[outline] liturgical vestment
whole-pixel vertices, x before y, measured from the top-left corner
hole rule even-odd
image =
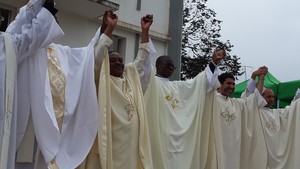
[[[266,163],[267,160],[266,155],[266,148],[264,142],[262,128],[260,124],[260,119],[258,113],[258,109],[259,107],[258,102],[255,96],[259,95],[258,90],[254,90],[256,91],[245,98],[230,98],[222,95],[216,92],[217,97],[214,103],[213,116],[213,131],[215,136],[216,148],[217,161],[218,165],[218,169],[265,169],[267,164]]]
[[[55,23],[52,14],[45,9],[41,9],[43,10],[36,12],[39,14],[34,18],[25,18],[24,24],[18,26],[15,30],[19,30],[10,32],[8,27],[7,32],[12,38],[13,44],[10,44],[14,47],[17,57],[16,64],[18,68],[25,59],[29,57],[34,53],[40,48],[43,48],[62,35],[58,32],[52,31],[59,28]],[[8,164],[7,169],[14,169],[15,158],[16,148],[20,145],[19,138],[19,129],[18,122],[23,120],[24,115],[22,109],[17,114],[17,96],[21,95],[16,91],[22,87],[23,83],[17,85],[17,79],[19,79],[20,74],[21,70],[14,67],[9,67],[9,69],[15,69],[14,98],[13,103],[12,119],[11,123],[10,136],[9,152],[8,157]],[[6,66],[5,64],[6,58],[11,56],[5,56],[5,50],[3,38],[4,37],[0,36],[0,50],[1,48],[0,57],[0,75],[1,79],[4,78],[0,82],[0,140],[2,140],[2,135],[4,118],[3,114],[6,107],[4,105],[5,97],[5,72]],[[32,12],[33,8],[26,8],[25,6],[20,9],[20,13],[24,16],[26,12]],[[9,27],[13,26],[16,22],[14,21]],[[28,96],[24,99],[28,100]],[[23,77],[24,79],[29,77]],[[21,19],[17,17],[16,19]]]
[[[23,116],[21,122],[18,121],[18,132],[20,143],[24,135],[31,110],[34,129],[38,146],[38,153],[35,162],[35,169],[53,168],[66,169],[73,169],[79,165],[84,159],[88,153],[95,139],[98,127],[98,109],[96,92],[96,88],[94,82],[94,57],[98,53],[94,50],[99,43],[99,30],[93,39],[87,47],[77,48],[73,48],[56,44],[51,44],[40,49],[31,56],[24,58],[19,67],[18,83],[22,84],[18,90],[18,109]],[[53,16],[49,16],[47,22],[51,23],[52,30],[47,36],[53,40],[51,34],[63,35],[62,31],[58,26]],[[21,22],[22,16],[18,25],[18,19],[10,29],[12,31],[16,30]],[[38,31],[34,33],[42,33]]]
[[[145,105],[143,98],[143,94],[139,77],[144,75],[144,70],[149,54],[148,43],[140,44],[138,55],[134,62],[126,65],[122,78],[116,77],[110,75],[109,60],[109,56],[107,52],[107,48],[111,43],[109,37],[102,33],[101,38],[105,41],[101,44],[106,44],[106,50],[102,55],[103,61],[100,73],[98,91],[99,113],[99,123],[98,136],[96,141],[84,164],[80,165],[80,169],[95,169],[93,168],[102,169],[153,169],[150,149],[150,145],[148,133],[148,127],[146,119]],[[96,62],[99,64],[102,60],[101,58],[96,58]],[[100,66],[96,64],[96,69]]]
[[[208,66],[205,71],[199,74],[193,79],[185,81],[167,81],[155,76],[153,69],[151,72],[148,86],[145,92],[145,99],[149,129],[151,146],[151,150],[153,161],[154,169],[197,169],[204,168],[207,160],[214,160],[208,157],[208,151],[210,134],[208,130],[211,123],[211,113],[205,113],[205,104],[210,109],[212,105],[212,89],[217,82],[218,72],[217,68],[213,74]]]
[[[264,135],[268,151],[268,165],[267,169],[298,169],[300,165],[300,159],[299,161],[300,153],[300,114],[299,116],[300,108],[300,102],[299,98],[292,102],[291,105],[283,109],[270,109],[263,106],[260,110],[261,122],[263,127]]]

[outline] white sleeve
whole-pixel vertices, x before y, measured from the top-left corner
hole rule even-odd
[[[246,96],[247,98],[250,94],[254,93],[254,92],[256,88],[256,81],[254,79],[250,78],[247,85],[246,92]]]
[[[36,17],[43,7],[43,6],[45,2],[45,0],[30,0],[27,5],[26,12],[26,17],[29,22],[34,18]]]
[[[300,98],[300,88],[298,88],[295,95],[293,100],[292,101],[292,102],[295,101]]]
[[[136,59],[134,60],[134,64],[135,64],[140,77],[141,85],[143,89],[144,90],[148,84],[147,85],[148,80],[146,80],[150,77],[144,72],[150,72],[151,66],[147,66],[147,62],[148,64],[150,61],[150,44],[148,43],[141,43],[139,47],[139,50]]]
[[[220,71],[216,65],[215,69],[213,74],[211,70],[210,69],[209,65],[208,64],[205,70],[207,79],[207,83],[206,87],[207,85],[206,89],[207,93],[211,91],[214,87],[214,86],[218,84],[218,76]]]
[[[52,15],[47,9],[43,8],[42,9],[38,14],[37,17],[32,20],[31,24],[19,25],[23,22],[20,22],[16,21],[13,26],[9,27],[8,28],[6,32],[10,34],[11,34],[12,37],[15,44],[16,49],[18,58],[18,62],[20,62],[25,58],[35,53],[38,49],[47,47],[50,44],[65,34],[63,32]],[[18,30],[14,27],[22,27],[21,32],[14,32],[14,31]],[[24,18],[18,18],[21,20]]]
[[[96,43],[95,50],[95,71],[100,71],[102,62],[105,55],[105,50],[108,49],[108,48],[113,42],[107,35],[103,33],[104,34],[101,34],[97,44]],[[96,36],[100,36],[98,35],[96,34]]]
[[[261,95],[259,91],[255,88],[254,92],[252,92],[256,95],[255,96],[257,99],[258,104],[259,108],[261,108],[267,105],[267,103],[263,96]]]

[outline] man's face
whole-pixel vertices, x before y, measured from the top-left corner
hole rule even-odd
[[[231,78],[226,78],[226,79],[223,84],[222,83],[219,89],[219,92],[223,95],[229,97],[231,96],[234,91],[235,87],[235,80]]]
[[[109,53],[110,69],[110,75],[117,77],[122,77],[124,69],[123,58],[119,55],[121,54],[115,53],[111,53],[110,55]]]
[[[172,76],[173,73],[176,68],[175,68],[173,60],[169,58],[167,58],[163,60],[159,63],[158,62],[156,69],[157,67],[157,74],[166,78],[170,78],[168,77]]]
[[[264,99],[266,100],[267,104],[267,105],[265,106],[270,107],[274,104],[275,99],[275,95],[272,90],[268,89],[266,89],[263,94]]]

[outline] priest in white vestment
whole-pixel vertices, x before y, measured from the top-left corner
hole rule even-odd
[[[267,72],[267,68],[262,68],[254,72],[247,89],[249,96],[245,98],[229,98],[233,92],[235,87],[235,77],[229,73],[224,73],[219,76],[219,80],[221,84],[216,95],[218,96],[214,106],[213,115],[213,130],[215,137],[218,168],[221,169],[265,169],[267,160],[266,149],[264,142],[262,130],[260,123],[260,119],[258,115],[258,102],[255,96],[260,94],[256,88],[255,78],[255,77]],[[252,89],[252,93],[248,91]]]
[[[219,71],[217,65],[226,55],[224,50],[218,48],[214,51],[213,58],[213,62],[209,64],[207,68],[193,79],[185,81],[169,81],[167,78],[171,76],[175,68],[171,57],[167,56],[162,56],[157,59],[156,66],[156,77],[153,69],[151,72],[149,83],[145,92],[145,98],[150,137],[152,158],[153,158],[153,164],[155,169],[196,169],[208,167],[211,168],[216,167],[215,159],[211,154],[209,146],[213,148],[214,144],[209,142],[210,134],[208,131],[211,123],[211,113],[205,113],[209,108],[212,109],[213,93],[213,89],[217,83]]]
[[[266,88],[262,89],[262,93],[259,100],[261,100],[261,107],[259,111],[263,128],[266,144],[268,151],[268,164],[267,169],[299,169],[300,165],[300,159],[299,161],[300,153],[300,115],[298,115],[300,111],[300,99],[299,101],[300,93],[300,88],[297,92],[295,98],[291,104],[283,109],[273,109],[269,108],[274,104],[275,99],[275,95],[271,89]],[[260,78],[260,81],[263,85],[264,78]]]
[[[45,47],[62,35],[58,32],[53,32],[53,30],[60,28],[54,24],[56,22],[51,20],[52,16],[50,12],[45,8],[38,10],[32,7],[41,2],[42,6],[44,2],[40,1],[28,4],[20,9],[20,13],[24,15],[27,13],[34,13],[38,16],[34,18],[28,17],[21,22],[26,23],[18,26],[18,31],[12,32],[8,30],[6,34],[0,33],[0,84],[0,148],[1,152],[0,159],[0,168],[14,169],[16,148],[19,146],[17,135],[17,119],[22,119],[22,113],[17,114],[17,97],[21,93],[17,93],[17,89],[23,85],[21,82],[18,86],[17,83],[17,72],[20,73],[19,66],[22,64],[23,60],[29,57],[39,49]],[[4,137],[8,137],[9,145],[3,142]],[[8,154],[3,154],[5,147]],[[10,106],[13,110],[8,110]],[[12,60],[11,63],[7,60]]]
[[[21,142],[24,135],[27,124],[30,125],[30,112],[31,112],[35,135],[38,145],[38,151],[35,160],[35,169],[51,168],[68,169],[74,169],[83,161],[92,146],[97,133],[98,125],[98,108],[96,90],[94,82],[94,58],[99,53],[95,50],[99,44],[99,30],[95,36],[87,47],[77,48],[72,48],[53,43],[40,49],[31,56],[24,58],[19,66],[18,83],[20,84],[18,90],[18,110],[22,113],[22,117],[18,124],[18,135],[17,144]],[[48,16],[47,21],[51,28],[46,40],[53,42],[52,35],[58,35],[62,37],[63,33],[53,16]],[[27,17],[34,17],[35,13],[28,13],[24,14],[20,13],[12,25],[8,28],[8,32],[14,33],[22,26]],[[18,150],[26,151],[20,156],[30,156],[27,152],[33,150],[23,150],[28,143],[24,143],[24,148],[22,143]],[[52,13],[57,13],[52,0],[48,1],[47,7],[50,8]],[[43,6],[34,6],[35,11]],[[40,31],[36,31],[34,35],[42,33]]]
[[[149,30],[152,23],[152,15],[147,15],[141,19],[142,34],[141,37],[141,43],[139,49],[138,55],[134,62],[124,66],[122,57],[116,52],[104,53],[102,57],[96,58],[96,62],[104,60],[103,61],[100,72],[98,93],[99,109],[99,122],[100,122],[97,139],[91,151],[86,160],[85,164],[82,164],[81,168],[90,169],[153,169],[150,149],[150,145],[148,133],[148,127],[146,119],[146,115],[140,79],[144,74],[144,70],[149,54]],[[117,20],[117,16],[111,11],[106,21],[107,27],[105,30],[113,28]],[[105,32],[101,35],[101,39],[111,43],[110,39]],[[97,65],[96,68],[100,66],[101,65]]]

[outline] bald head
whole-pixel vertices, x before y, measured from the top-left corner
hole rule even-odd
[[[266,107],[271,107],[274,103],[275,99],[275,95],[273,91],[271,89],[267,88],[263,91],[262,95],[266,101],[267,103]]]

